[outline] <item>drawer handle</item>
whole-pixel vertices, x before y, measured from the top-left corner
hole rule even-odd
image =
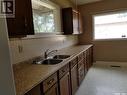
[[[46,83],[49,85],[51,85],[54,80],[54,78],[52,79],[48,82]]]
[[[65,70],[62,70],[63,73],[65,73]]]

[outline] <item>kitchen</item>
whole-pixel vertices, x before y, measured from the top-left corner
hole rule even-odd
[[[9,80],[10,85],[8,84],[11,89],[9,89],[12,94],[13,95],[15,95],[14,81],[12,72],[9,72],[12,70],[11,65],[18,67],[17,68],[13,70],[16,72],[16,75],[14,72],[14,78],[19,76],[19,79],[17,79],[16,84],[19,85],[18,89],[22,91],[20,92],[19,90],[19,95],[23,95],[28,92],[28,95],[35,95],[33,94],[29,94],[29,91],[33,88],[37,86],[38,84],[43,83],[44,80],[57,71],[59,74],[61,69],[64,65],[67,65],[66,69],[67,68],[70,68],[68,72],[71,72],[70,63],[75,59],[72,59],[76,57],[76,61],[77,60],[84,58],[79,56],[79,55],[84,56],[87,49],[93,46],[94,46],[93,51],[93,61],[108,61],[125,62],[127,61],[126,54],[127,56],[126,49],[126,40],[122,40],[112,41],[109,40],[105,41],[93,41],[92,26],[92,19],[91,15],[96,13],[118,11],[122,10],[126,10],[126,1],[124,0],[119,1],[119,0],[113,1],[115,0],[109,0],[107,1],[103,0],[97,2],[91,3],[85,4],[87,5],[82,5],[78,6],[80,14],[82,15],[83,33],[76,35],[71,35],[74,33],[68,34],[70,35],[65,35],[57,33],[56,34],[50,33],[50,35],[46,33],[33,36],[33,35],[21,38],[22,37],[14,38],[10,38],[9,44],[11,53],[9,53],[8,45],[8,37],[6,33],[1,33],[1,39],[4,43],[1,45],[5,45],[7,49],[6,48],[7,57],[3,56],[4,52],[5,51],[2,51],[1,60],[3,60],[5,59],[3,58],[8,58],[10,60],[5,60],[9,64],[2,64],[1,69],[5,76],[4,69],[7,74],[6,75],[10,78],[4,78]],[[33,64],[36,66],[29,67],[29,64],[24,66],[22,62],[26,61],[30,63],[31,63],[31,59],[35,58],[39,56],[44,56],[44,54],[47,49],[51,50],[50,51],[54,50],[58,50],[59,51],[53,54],[62,55],[74,55],[64,60],[67,61],[62,63],[66,63],[61,65],[60,64],[52,66],[43,65],[39,65]],[[62,1],[57,0],[53,0],[51,1],[58,5],[57,8],[59,9],[73,7],[73,8],[77,7],[71,2],[73,1],[65,0],[60,0]],[[56,15],[58,20],[54,20],[56,21],[57,28],[56,29],[58,33],[62,30],[64,30],[61,32],[65,32],[64,27],[65,23],[62,28],[61,23],[62,23],[60,19],[62,19],[61,16]],[[39,72],[41,71],[35,69],[35,67],[37,68],[41,68],[43,72],[38,74],[39,75],[44,75],[42,76],[36,77],[35,76],[33,71]],[[6,27],[5,24],[2,24],[3,19],[0,19],[1,21],[1,26],[3,30],[0,31],[7,31],[2,27]],[[28,23],[28,24],[28,32],[30,28],[32,34],[32,28],[34,27],[29,27],[30,25],[34,21],[28,20],[32,22]],[[29,79],[27,76],[22,76],[18,71],[22,71],[23,75],[27,75],[27,73],[30,77]],[[60,85],[59,85],[61,78],[58,77],[58,89],[60,89]],[[18,64],[19,62],[24,69],[21,68],[17,66],[17,62]],[[36,84],[31,84],[30,80],[34,81],[33,77],[34,77],[36,82],[33,82]],[[72,47],[70,47],[75,45],[77,44],[83,44],[80,46]],[[47,75],[45,73],[45,68],[49,71]],[[9,30],[14,29],[13,31],[15,31],[14,27],[7,27],[10,28]],[[22,30],[18,35],[23,36],[21,32],[25,30]],[[44,93],[44,87],[41,88],[43,89],[41,93]],[[5,47],[1,48],[0,50],[5,50]],[[23,70],[15,71],[18,69],[22,69]],[[3,89],[1,92],[5,90],[2,87],[1,89]],[[11,36],[14,34],[17,35],[13,32]],[[3,94],[6,95],[12,95],[10,94]],[[7,71],[7,65],[9,69]],[[25,82],[25,87],[23,87],[23,86]],[[29,8],[25,10],[28,11]],[[28,65],[29,69],[28,70],[27,66]],[[23,79],[28,79],[29,80],[25,80]],[[27,4],[27,6],[31,6],[29,5]],[[68,62],[69,63],[69,67],[68,66]],[[33,73],[33,75],[29,74]],[[69,91],[69,93],[73,93],[71,92]],[[65,20],[63,21],[66,21],[66,17]],[[67,21],[69,21],[68,18]],[[71,29],[70,26],[69,29]],[[1,62],[4,63],[4,61]],[[5,93],[7,93],[6,90]],[[58,93],[60,93],[59,90]],[[20,4],[22,3],[21,1]],[[21,22],[16,22],[19,23]],[[18,25],[17,26],[19,29]],[[21,30],[16,30],[19,31]],[[85,66],[88,67],[90,66]],[[47,94],[50,95],[52,94]],[[69,95],[71,94],[66,94]]]

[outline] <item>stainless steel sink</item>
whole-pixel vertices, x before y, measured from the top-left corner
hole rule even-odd
[[[70,57],[70,55],[56,55],[52,58],[55,59],[65,59]]]
[[[63,61],[64,60],[58,59],[47,59],[34,63],[37,64],[41,64],[50,65],[57,64]]]

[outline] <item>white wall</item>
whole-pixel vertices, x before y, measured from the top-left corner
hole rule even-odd
[[[10,58],[9,50],[8,41],[6,26],[5,20],[0,18],[0,95],[15,95],[14,83],[13,78],[11,65]]]

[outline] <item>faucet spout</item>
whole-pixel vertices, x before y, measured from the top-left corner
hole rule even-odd
[[[53,53],[59,51],[57,50],[53,50],[49,52],[48,53],[49,49],[47,49],[44,54],[45,59],[47,59],[49,55]]]

